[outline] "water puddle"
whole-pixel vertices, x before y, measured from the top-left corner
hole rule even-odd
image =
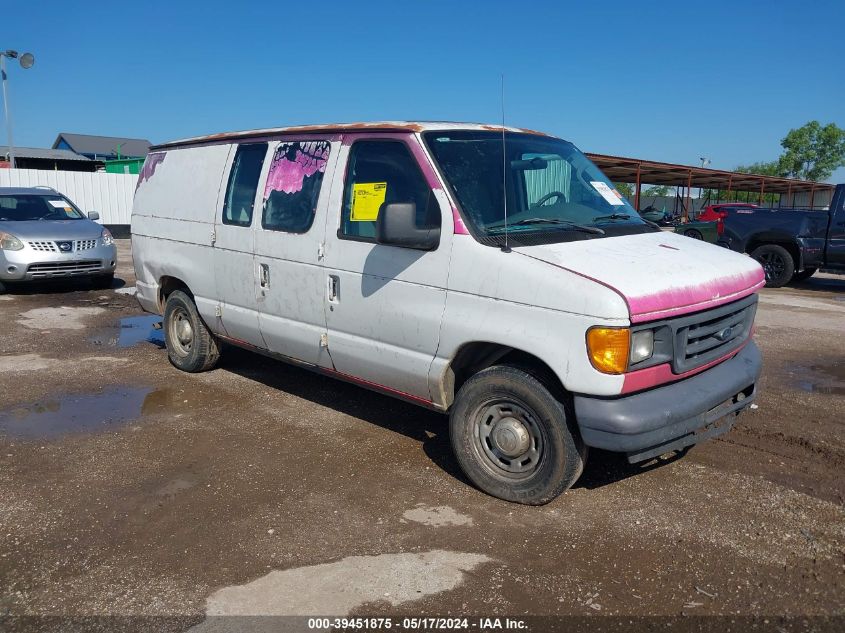
[[[153,391],[150,387],[111,386],[96,394],[70,394],[48,397],[38,401],[16,405],[0,411],[0,432],[20,439],[50,439],[70,434],[104,432],[112,431],[140,417],[146,400]]]
[[[845,361],[826,364],[820,364],[804,366],[799,365],[791,368],[790,373],[794,379],[797,387],[803,391],[811,393],[817,393],[833,395],[845,395]]]
[[[97,329],[94,335],[88,339],[95,344],[121,348],[128,348],[144,342],[151,343],[161,348],[165,347],[163,332],[153,328],[154,324],[161,322],[162,317],[157,315],[143,315],[139,316],[121,318],[118,324]]]

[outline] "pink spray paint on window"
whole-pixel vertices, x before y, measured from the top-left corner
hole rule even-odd
[[[302,190],[305,179],[325,171],[329,153],[330,144],[326,141],[313,141],[309,142],[293,142],[280,144],[275,152],[270,168],[265,188],[264,199],[266,200],[273,191],[279,191],[290,194],[298,192]]]

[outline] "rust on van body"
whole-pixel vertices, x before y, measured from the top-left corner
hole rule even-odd
[[[501,132],[502,130],[544,136],[551,136],[545,133],[523,128],[507,127],[473,123],[443,122],[400,122],[364,122],[306,125],[219,133],[172,141],[153,146],[151,150],[208,144],[275,135],[306,133],[339,133],[355,131],[392,132],[418,133],[429,130],[460,129],[494,131]]]

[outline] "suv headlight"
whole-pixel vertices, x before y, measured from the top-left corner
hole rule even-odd
[[[24,249],[24,245],[15,235],[0,231],[0,250],[18,251]]]
[[[103,228],[101,235],[103,245],[110,245],[114,243],[114,239],[111,233],[107,228]]]

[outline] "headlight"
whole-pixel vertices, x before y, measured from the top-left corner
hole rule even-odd
[[[654,349],[654,334],[653,330],[640,330],[631,334],[631,344],[630,363],[633,364],[647,359],[652,356]]]
[[[620,374],[627,371],[630,347],[630,330],[626,328],[616,328],[594,327],[587,331],[587,344],[588,354],[593,365],[600,372],[610,374]]]
[[[17,237],[11,234],[0,231],[0,250],[18,251],[23,249],[24,245]]]
[[[114,239],[112,235],[108,229],[104,228],[102,231],[101,236],[103,245],[110,245],[114,243]]]

